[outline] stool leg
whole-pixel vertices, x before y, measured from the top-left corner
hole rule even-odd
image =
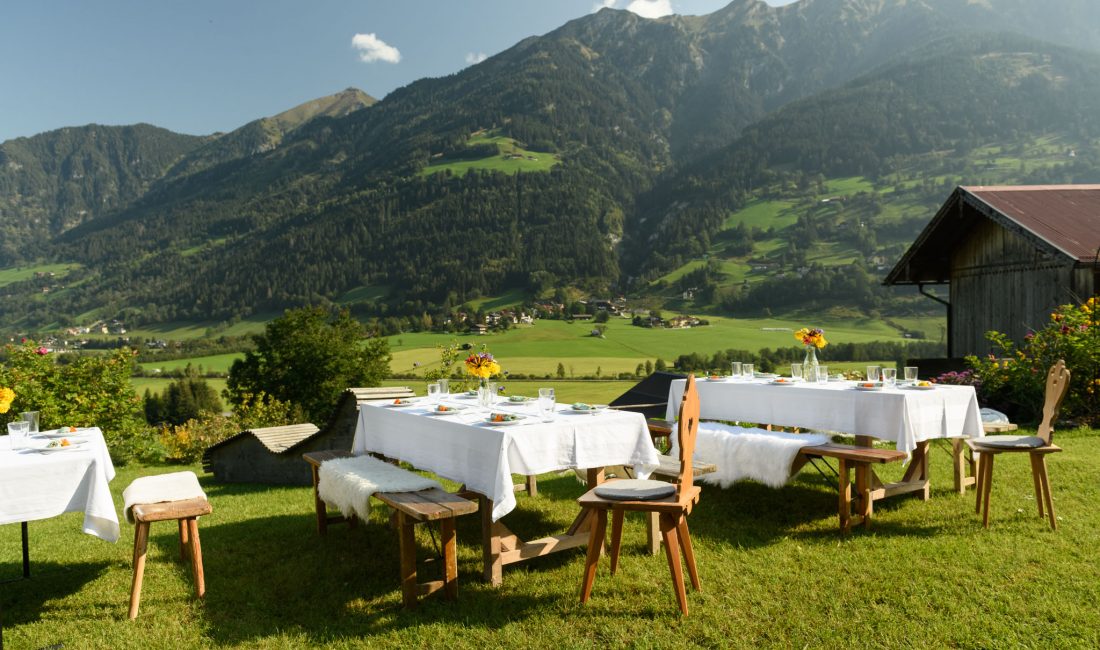
[[[984,494],[982,515],[983,523],[983,527],[988,529],[989,525],[991,490],[995,454],[991,453],[983,453],[983,457],[981,463],[985,470],[983,481],[983,490]]]
[[[188,561],[190,556],[189,539],[189,526],[184,519],[177,520],[179,532],[179,549],[181,561]]]
[[[456,599],[458,591],[457,569],[455,516],[441,519],[441,545],[443,553],[444,569],[444,594],[447,599],[452,600]]]
[[[200,599],[205,596],[205,588],[204,573],[197,517],[191,517],[186,520],[189,531],[191,554],[191,559],[195,585],[196,595]]]
[[[405,607],[411,609],[416,607],[417,601],[416,549],[414,531],[414,523],[403,512],[397,511],[398,517],[399,550],[400,558],[401,583],[403,603]]]
[[[318,534],[322,536],[326,535],[328,519],[326,503],[319,497],[318,484],[319,486],[319,466],[311,464],[313,487],[315,502],[315,509],[316,513]]]
[[[149,524],[145,522],[137,522],[135,526],[135,540],[133,560],[133,578],[130,598],[129,615],[130,620],[136,619],[138,612],[146,555],[147,543],[149,531]]]

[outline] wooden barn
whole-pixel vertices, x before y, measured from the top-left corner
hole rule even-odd
[[[948,356],[982,355],[991,352],[985,332],[997,329],[1018,341],[1030,331],[1045,327],[1055,306],[1080,302],[1100,292],[1100,185],[1066,185],[1058,186],[978,186],[957,188],[886,278],[886,285],[916,285],[922,292],[947,306]],[[928,285],[949,285],[949,302],[925,292]]]
[[[413,391],[406,387],[385,387],[381,388],[349,388],[342,395],[334,415],[323,429],[309,423],[247,430],[205,449],[202,468],[221,482],[285,485],[312,485],[312,474],[309,465],[301,459],[303,453],[325,450],[350,451],[358,416],[359,405],[366,402],[414,396]]]

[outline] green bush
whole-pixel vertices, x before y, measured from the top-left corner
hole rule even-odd
[[[158,441],[162,454],[162,460],[171,463],[193,463],[199,461],[207,448],[247,429],[291,424],[291,405],[261,393],[256,395],[242,394],[240,402],[232,415],[228,417],[213,411],[204,411],[180,424],[166,424],[159,429]]]
[[[1064,360],[1071,373],[1069,391],[1061,408],[1061,416],[1091,426],[1100,425],[1100,299],[1094,297],[1080,305],[1064,305],[1055,310],[1046,328],[1027,335],[1019,346],[1002,333],[991,331],[986,336],[999,350],[1000,354],[984,358],[968,357],[967,361],[980,378],[983,401],[1021,417],[1037,422],[1041,415],[1047,372],[1059,359]]]
[[[103,431],[113,460],[120,464],[155,453],[155,440],[145,423],[141,403],[130,382],[133,352],[123,348],[106,355],[68,355],[61,357],[29,341],[19,345],[8,345],[5,350],[6,361],[0,369],[0,386],[10,387],[16,393],[11,409],[0,417],[0,425],[16,419],[25,411],[39,411],[40,427],[46,429],[68,426],[98,426]]]

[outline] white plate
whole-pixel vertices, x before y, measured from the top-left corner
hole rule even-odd
[[[707,378],[706,376],[706,381],[719,382],[723,382],[731,378],[723,376],[712,377],[708,376]]]
[[[485,424],[492,426],[507,426],[516,425],[521,423],[526,419],[526,416],[516,416],[517,419],[511,420],[498,421],[494,421],[489,418],[483,420]]]
[[[388,407],[395,408],[403,408],[407,407],[416,406],[418,403],[409,401],[410,402],[403,402],[399,403],[391,402],[387,404]]]
[[[774,373],[770,373],[754,372],[754,378],[759,379],[773,379],[778,377],[778,375]]]
[[[883,387],[879,385],[868,387],[861,384],[857,384],[853,387],[857,390],[866,391],[881,391]]]
[[[466,411],[469,407],[461,406],[452,406],[448,405],[446,411],[440,411],[437,407],[432,409],[429,413],[430,415],[443,416],[448,416],[458,414]]]
[[[774,379],[768,383],[774,385],[786,386],[790,386],[802,383],[801,380],[786,379],[782,381],[778,379]]]
[[[33,447],[34,451],[48,453],[53,453],[65,451],[70,451],[79,449],[86,444],[86,441],[80,440],[71,441],[70,445],[66,446],[48,447],[49,446]]]
[[[90,430],[86,428],[76,428],[76,431],[70,431],[68,427],[64,427],[45,431],[41,431],[36,434],[29,434],[32,435],[37,435],[49,438],[62,438],[72,436],[79,436],[85,434]]]
[[[593,414],[601,412],[608,409],[608,405],[596,404],[590,404],[588,408],[577,408],[570,406],[570,412],[581,414]]]
[[[933,385],[925,386],[913,385],[903,386],[903,388],[911,390],[923,390],[921,391],[935,390],[937,386]]]
[[[509,396],[506,401],[512,404],[524,404],[532,402],[538,398],[522,396],[522,399],[512,399],[513,396]]]

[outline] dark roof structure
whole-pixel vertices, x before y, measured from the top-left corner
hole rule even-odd
[[[648,418],[661,418],[665,416],[670,384],[674,379],[683,379],[687,375],[658,371],[644,379],[611,402],[610,406],[630,411],[642,413]]]
[[[924,284],[947,284],[950,279],[950,256],[954,243],[963,239],[980,218],[984,217],[1033,243],[1038,250],[1053,258],[1060,258],[1080,266],[1100,266],[1100,185],[1050,185],[1046,186],[959,186],[883,281],[887,285]]]

